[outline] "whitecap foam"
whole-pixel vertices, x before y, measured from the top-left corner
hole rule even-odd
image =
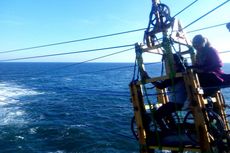
[[[20,99],[20,97],[28,96],[32,96],[42,94],[44,93],[38,92],[32,89],[28,89],[24,87],[11,83],[1,82],[0,85],[0,105],[4,105],[8,103],[14,103],[19,101]]]
[[[31,134],[36,134],[38,129],[38,127],[32,127],[34,128],[30,128],[28,133]]]
[[[19,139],[23,140],[25,138],[22,136],[15,136],[15,138],[19,140]]]
[[[21,110],[19,109],[21,108],[16,108],[12,107],[10,108],[0,108],[1,110],[0,116],[1,116],[0,120],[0,124],[3,125],[7,125],[11,124],[22,125],[26,123],[26,121],[24,119],[24,115],[26,115],[25,111]]]
[[[15,124],[19,125],[22,124],[26,124],[25,117],[26,119],[26,113],[23,107],[19,107],[18,103],[22,103],[24,102],[19,100],[23,97],[38,95],[43,93],[35,91],[36,90],[26,88],[13,83],[4,82],[0,82],[0,125],[4,125]]]

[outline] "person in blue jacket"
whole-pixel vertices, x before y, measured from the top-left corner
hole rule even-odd
[[[171,124],[169,125],[174,125],[173,120],[172,118],[171,120],[172,113],[178,111],[176,110],[181,110],[181,109],[184,105],[187,99],[187,95],[184,81],[183,77],[175,77],[177,78],[167,79],[160,82],[155,82],[153,83],[157,88],[162,89],[167,88],[168,92],[167,90],[169,100],[170,101],[158,108],[154,114],[154,117],[161,130],[164,131],[171,128],[166,122],[167,119],[170,118]],[[185,71],[185,66],[183,61],[184,61],[183,57],[176,54],[173,54],[174,60],[174,68],[176,72],[181,72]]]

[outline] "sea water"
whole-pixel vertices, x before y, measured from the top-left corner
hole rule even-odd
[[[139,153],[139,145],[133,136],[130,129],[131,119],[134,115],[128,86],[133,77],[134,71],[134,64],[120,63],[86,63],[82,64],[78,63],[0,63],[0,152],[5,153],[102,153]],[[160,76],[161,72],[161,64],[151,65],[151,75]],[[229,89],[222,89],[225,94],[226,101],[230,100]],[[230,64],[225,64],[224,70],[230,73]]]

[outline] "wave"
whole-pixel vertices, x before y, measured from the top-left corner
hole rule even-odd
[[[45,93],[40,92],[30,89],[28,89],[24,87],[11,83],[4,82],[0,82],[0,105],[3,105],[11,103],[15,103],[19,101],[20,101],[20,97],[29,96],[31,96],[43,94]]]
[[[19,124],[24,124],[27,122],[23,119],[25,119],[26,113],[22,106],[19,105],[22,103],[24,102],[20,100],[22,99],[20,98],[27,96],[33,96],[43,94],[43,93],[36,91],[32,89],[29,89],[13,83],[5,82],[0,82],[0,125]]]

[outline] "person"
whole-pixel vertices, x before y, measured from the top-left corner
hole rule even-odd
[[[211,46],[211,45],[207,38],[206,38],[199,34],[194,37],[192,41],[193,46],[196,50],[197,51],[195,64],[192,66],[191,67],[195,69],[196,73],[197,72],[201,87],[204,87],[204,98],[213,94],[220,88],[217,87],[221,86],[224,80],[222,77],[222,76],[224,73],[222,69],[223,64],[220,58],[217,50]]]
[[[152,83],[158,88],[161,89],[167,88],[168,90],[169,96],[168,94],[169,100],[169,102],[168,102],[157,109],[155,113],[154,112],[154,117],[157,123],[162,131],[167,131],[165,130],[169,129],[173,127],[169,127],[168,128],[169,124],[166,123],[166,119],[170,118],[171,123],[170,125],[174,125],[173,120],[171,117],[173,112],[175,112],[183,107],[185,102],[186,102],[187,96],[186,90],[184,82],[183,77],[176,77],[178,78],[168,79],[167,79],[161,82],[156,82]],[[181,72],[185,71],[185,67],[183,62],[184,60],[182,56],[178,56],[177,54],[173,54],[174,64],[174,68],[176,72]]]

